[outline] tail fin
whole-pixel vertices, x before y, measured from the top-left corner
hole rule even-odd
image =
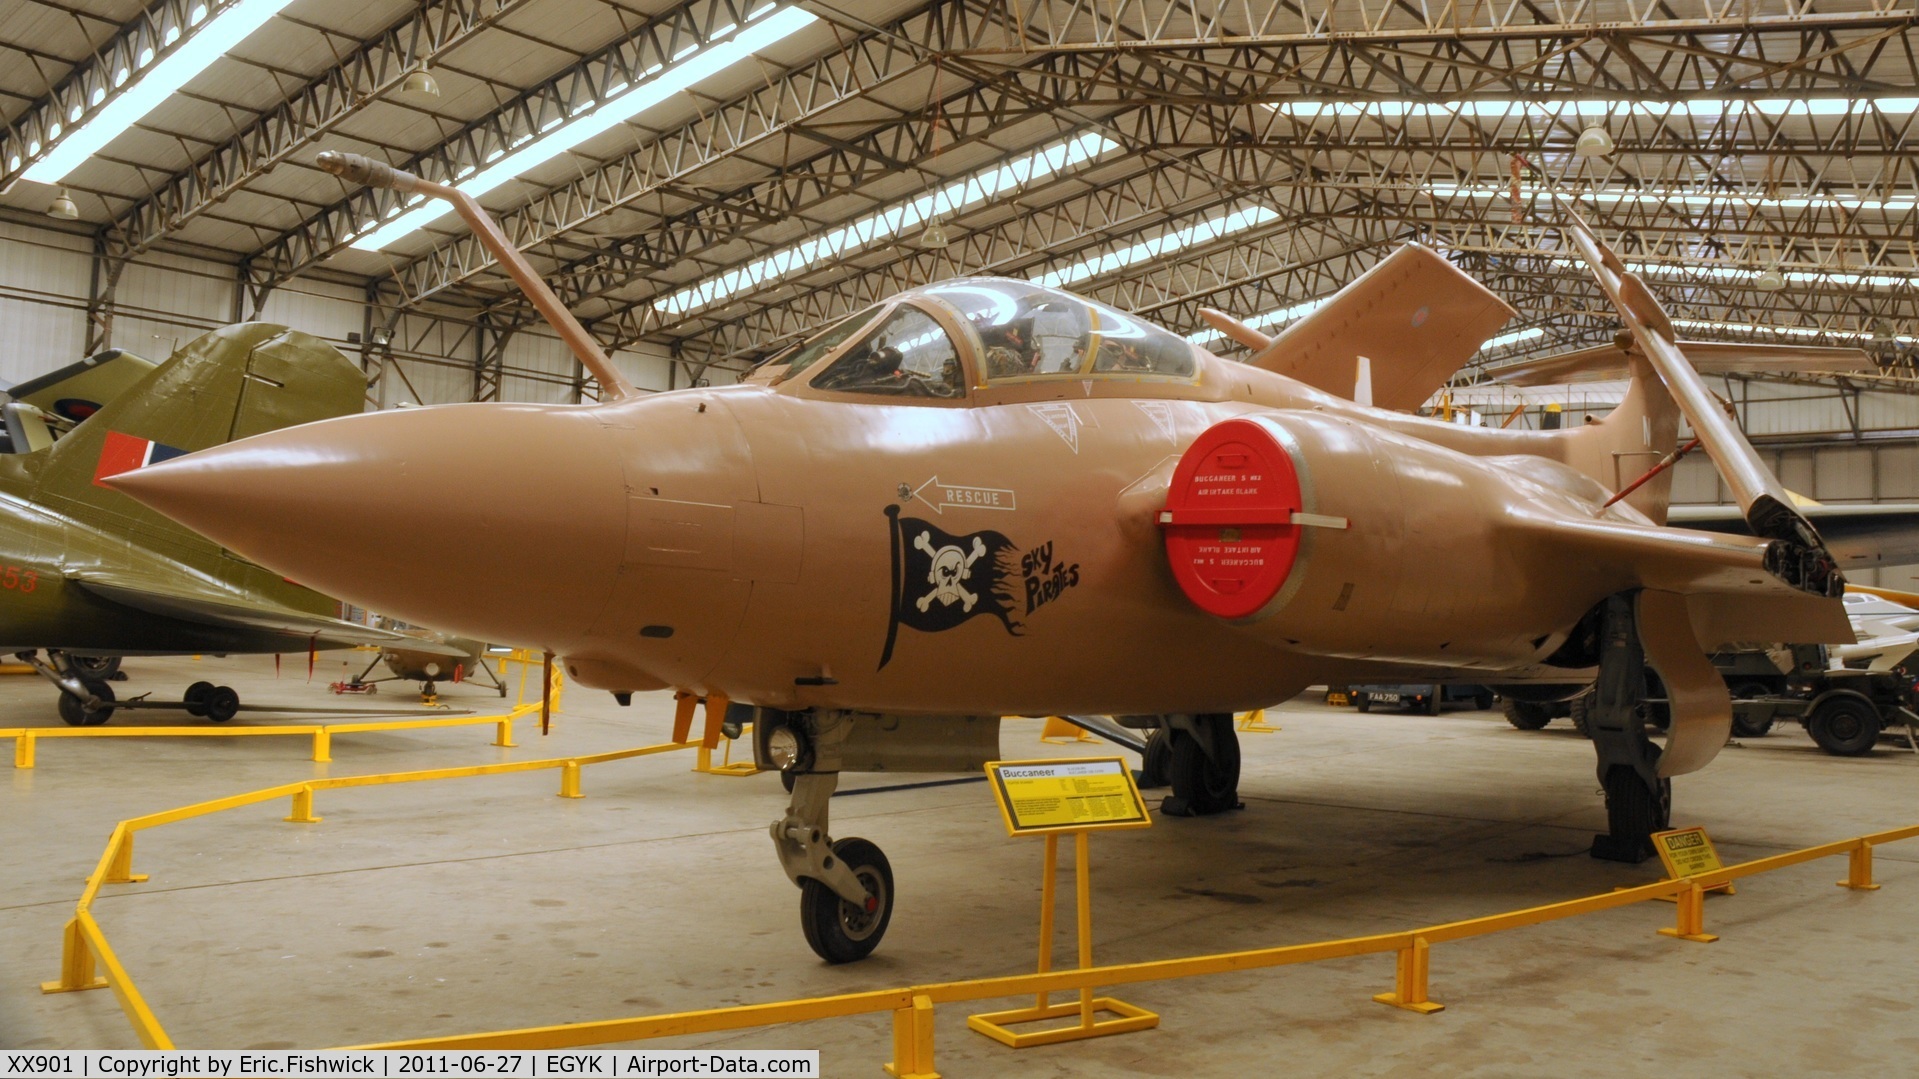
[[[1487,339],[1516,313],[1504,301],[1428,248],[1408,243],[1367,271],[1250,357],[1247,362],[1351,400],[1356,388],[1359,356],[1371,357],[1372,401],[1384,409],[1416,409],[1469,361]],[[1243,343],[1257,338],[1235,337]]]
[[[193,341],[108,402],[39,457],[34,473],[34,500],[52,510],[128,532],[133,538],[173,547],[209,548],[214,545],[96,480],[169,458],[266,431],[362,411],[366,384],[360,371],[334,348],[307,334],[272,324],[244,323],[217,329]]]

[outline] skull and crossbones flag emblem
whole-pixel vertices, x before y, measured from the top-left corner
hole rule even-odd
[[[1015,617],[1014,593],[1009,584],[1009,562],[1017,557],[1016,545],[1003,534],[990,530],[955,536],[921,519],[901,516],[899,506],[888,506],[892,552],[892,606],[886,643],[879,666],[883,669],[891,659],[899,628],[903,625],[926,633],[949,630],[979,615],[995,615],[1011,634],[1018,635],[1023,627]]]

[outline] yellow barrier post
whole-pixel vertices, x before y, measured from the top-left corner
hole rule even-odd
[[[284,820],[294,823],[320,823],[323,819],[313,814],[313,786],[303,785],[292,794],[290,815]]]
[[[330,753],[330,731],[324,725],[315,728],[312,757],[312,761],[320,763],[329,763],[332,759]]]
[[[497,725],[496,739],[493,745],[504,748],[512,748],[517,745],[513,739],[512,718],[503,718]]]
[[[15,737],[14,765],[16,769],[32,769],[35,765],[35,745],[36,739],[33,732],[24,730]]]
[[[581,769],[578,762],[574,760],[569,760],[562,767],[561,786],[559,796],[565,798],[583,798],[580,784]]]
[[[101,880],[101,884],[125,884],[145,882],[150,878],[147,874],[132,874],[133,834],[129,831],[116,832],[118,839],[108,870]]]
[[[43,994],[53,994],[105,988],[107,984],[105,979],[96,975],[94,957],[83,931],[78,914],[67,923],[63,936],[61,975],[58,980],[41,983]]]
[[[1710,943],[1719,939],[1716,935],[1705,932],[1703,926],[1703,898],[1706,888],[1697,882],[1691,882],[1688,887],[1676,894],[1676,926],[1656,930],[1659,934],[1696,942]]]
[[[1859,845],[1850,852],[1848,878],[1842,881],[1836,882],[1838,886],[1856,890],[1878,890],[1881,886],[1873,882],[1872,855],[1872,844],[1865,840],[1860,840]]]
[[[1424,936],[1413,936],[1407,944],[1396,953],[1395,991],[1375,995],[1373,999],[1377,1002],[1423,1014],[1430,1014],[1443,1010],[1445,1006],[1428,998],[1429,961],[1430,944]]]
[[[934,1016],[931,998],[923,994],[913,995],[911,1007],[896,1009],[893,1014],[893,1060],[883,1066],[883,1070],[897,1079],[941,1079],[934,1067]]]

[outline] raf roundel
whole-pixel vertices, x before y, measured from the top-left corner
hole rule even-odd
[[[1300,542],[1300,528],[1292,516],[1304,508],[1298,472],[1291,456],[1270,428],[1253,419],[1237,418],[1220,422],[1202,433],[1180,460],[1170,485],[1166,507],[1160,516],[1169,562],[1179,586],[1191,602],[1208,613],[1226,619],[1247,618],[1260,612],[1283,588],[1294,566]]]

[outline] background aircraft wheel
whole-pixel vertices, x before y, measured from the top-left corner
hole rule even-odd
[[[63,691],[59,695],[57,703],[59,715],[67,725],[78,727],[86,725],[87,719],[80,700]]]
[[[206,716],[206,700],[215,688],[211,682],[197,681],[188,686],[182,697],[184,708],[191,715],[198,717]]]
[[[1490,710],[1495,702],[1495,694],[1490,690],[1483,689],[1473,698],[1477,710]]]
[[[240,700],[236,691],[225,685],[210,688],[203,701],[203,714],[210,720],[217,723],[224,723],[234,718],[240,708]]]
[[[1831,697],[1820,704],[1806,722],[1807,731],[1818,745],[1831,755],[1856,756],[1868,754],[1874,747],[1881,729],[1881,720],[1875,707],[1867,700],[1849,695]]]
[[[1515,728],[1528,731],[1542,729],[1550,723],[1552,717],[1548,705],[1506,699],[1501,707],[1507,720]]]
[[[1169,786],[1173,752],[1170,730],[1163,726],[1155,729],[1146,739],[1138,785],[1143,789],[1157,789]]]
[[[1371,710],[1371,702],[1369,696],[1363,692],[1357,692],[1353,694],[1353,702],[1358,711],[1365,714]]]
[[[877,845],[863,839],[851,838],[836,841],[832,846],[833,854],[856,875],[869,891],[868,909],[856,907],[816,880],[806,879],[801,888],[802,927],[809,946],[826,962],[840,964],[859,960],[870,954],[881,940],[889,923],[894,897],[891,866]]]
[[[1441,714],[1443,698],[1443,686],[1433,686],[1423,705],[1424,715],[1435,716]]]
[[[1573,699],[1569,705],[1569,716],[1571,724],[1581,735],[1590,739],[1591,735],[1588,726],[1588,712],[1594,699],[1594,694],[1589,691]]]
[[[101,680],[106,680],[119,671],[122,663],[122,657],[114,656],[80,656],[66,655],[66,664],[71,670],[85,678]]]
[[[1188,732],[1176,730],[1172,733],[1170,779],[1174,793],[1194,815],[1210,815],[1237,808],[1237,786],[1240,775],[1240,753],[1236,737],[1228,725],[1224,736],[1218,739],[1221,760],[1217,761],[1207,755],[1197,738]]]
[[[1774,724],[1774,720],[1769,710],[1764,719],[1755,719],[1741,713],[1737,702],[1762,698],[1768,695],[1768,688],[1758,683],[1749,683],[1733,687],[1731,692],[1734,702],[1733,733],[1740,737],[1755,738],[1767,735]]]

